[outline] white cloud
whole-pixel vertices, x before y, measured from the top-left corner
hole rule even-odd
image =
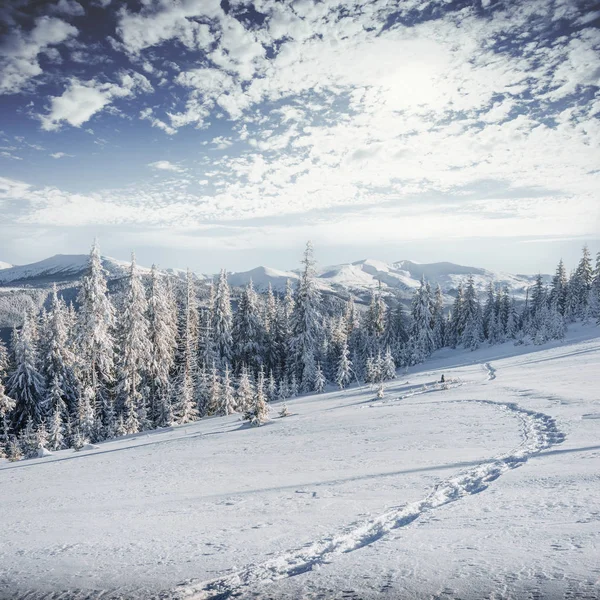
[[[120,84],[110,83],[102,83],[96,80],[86,81],[81,81],[75,78],[71,79],[67,88],[61,96],[52,97],[48,114],[38,115],[44,130],[49,131],[58,130],[64,122],[78,128],[95,114],[99,112],[112,103],[114,99],[132,96],[139,92],[152,92],[152,87],[147,78],[136,72],[120,72]]]
[[[37,58],[39,54],[77,35],[79,31],[75,27],[55,17],[44,16],[37,19],[32,31],[26,32],[15,27],[6,37],[0,49],[0,94],[12,94],[17,93],[24,89],[32,79],[43,73]]]
[[[73,157],[74,155],[62,152],[54,152],[56,153],[51,153],[50,156],[55,159],[58,159],[66,157]]]
[[[148,166],[159,170],[163,170],[177,172],[183,172],[186,170],[179,166],[170,162],[166,160],[159,160],[161,161],[156,161],[148,164]]]
[[[210,19],[223,15],[219,0],[186,0],[176,3],[168,3],[149,0],[144,3],[144,9],[139,13],[129,12],[125,7],[120,11],[117,32],[128,52],[137,54],[146,48],[158,45],[168,40],[176,39],[189,49],[207,49],[213,40],[209,26],[204,23],[199,23],[197,19],[203,17]]]
[[[51,7],[52,12],[64,14],[71,16],[83,16],[85,13],[83,6],[75,0],[59,0],[57,4]]]

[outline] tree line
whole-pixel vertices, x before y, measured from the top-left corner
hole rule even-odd
[[[66,304],[54,286],[47,306],[39,314],[25,313],[22,328],[13,330],[10,352],[0,340],[0,456],[13,460],[35,456],[47,449],[80,448],[87,444],[151,429],[192,422],[206,416],[239,413],[250,423],[260,425],[268,419],[268,403],[287,400],[301,393],[322,393],[330,384],[342,389],[354,382],[378,384],[395,377],[396,368],[418,364],[441,347],[476,349],[485,343],[540,343],[564,337],[568,321],[600,322],[600,252],[594,269],[587,246],[576,269],[568,277],[562,259],[549,286],[539,274],[521,307],[507,290],[490,284],[484,303],[479,302],[472,276],[458,287],[452,307],[446,312],[439,284],[434,291],[423,277],[407,311],[400,302],[392,304],[380,289],[373,291],[367,310],[360,310],[351,299],[326,301],[318,287],[311,243],[306,244],[300,277],[294,288],[289,280],[284,294],[258,293],[250,282],[233,302],[225,270],[209,286],[207,295],[201,302],[195,279],[189,270],[183,287],[179,280],[153,267],[148,277],[143,278],[133,259],[118,294],[110,294],[98,246],[94,243],[75,304]]]

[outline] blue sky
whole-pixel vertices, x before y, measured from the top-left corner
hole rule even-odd
[[[0,260],[20,264],[58,253],[84,253],[97,235],[104,253],[123,259],[135,248],[141,263],[192,268],[199,271],[240,270],[263,264],[281,268],[294,267],[305,240],[312,238],[321,264],[375,257],[385,260],[450,261],[516,272],[550,271],[560,256],[574,264],[583,242],[600,251],[600,13],[593,3],[551,0],[451,2],[318,1],[110,0],[33,2],[14,1],[0,11]]]

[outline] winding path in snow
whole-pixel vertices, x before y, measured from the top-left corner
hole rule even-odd
[[[564,441],[565,436],[558,428],[554,419],[544,413],[527,410],[514,403],[504,403],[485,400],[463,400],[462,402],[475,402],[489,405],[512,414],[520,420],[522,428],[522,443],[510,452],[463,471],[456,475],[442,481],[422,500],[391,509],[370,520],[354,523],[336,535],[326,537],[258,564],[251,564],[236,572],[210,581],[187,583],[159,597],[173,599],[186,598],[194,600],[223,600],[240,595],[246,590],[275,581],[305,573],[320,565],[328,563],[335,555],[354,551],[375,542],[391,531],[404,527],[428,512],[467,496],[481,492],[505,472],[518,467],[540,452]],[[488,363],[484,363],[490,381],[496,378],[496,370]]]

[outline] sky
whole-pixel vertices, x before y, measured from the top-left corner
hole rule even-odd
[[[331,264],[368,258],[426,262],[445,261],[520,273],[551,272],[561,256],[573,267],[585,242],[593,253],[600,251],[600,16],[597,3],[571,0],[468,1],[391,0],[255,0],[106,0],[10,1],[0,11],[0,261],[21,265],[59,253],[85,253],[97,236],[103,253],[125,260],[134,248],[141,263],[214,272],[223,267],[236,272],[263,264],[278,268],[295,268],[307,239],[312,239],[320,264]]]

